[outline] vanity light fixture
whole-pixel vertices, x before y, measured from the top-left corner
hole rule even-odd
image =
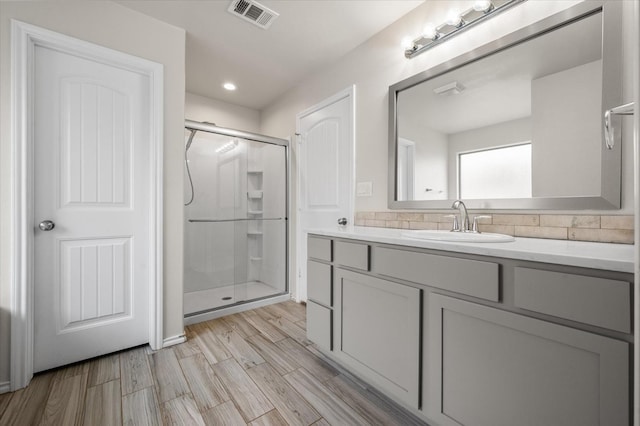
[[[473,6],[461,13],[453,9],[447,16],[445,22],[440,25],[426,24],[422,34],[416,39],[404,39],[402,44],[406,58],[411,58],[475,25],[505,10],[527,0],[475,0]]]

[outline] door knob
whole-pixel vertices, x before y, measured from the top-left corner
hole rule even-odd
[[[55,224],[54,222],[49,220],[46,220],[39,223],[39,228],[43,231],[50,231],[55,228]]]
[[[338,225],[342,226],[347,225],[347,219],[343,217],[344,218],[339,218],[337,222],[338,224]]]

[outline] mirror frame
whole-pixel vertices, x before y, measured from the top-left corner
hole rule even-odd
[[[388,209],[449,209],[454,200],[397,200],[397,164],[396,160],[397,146],[397,104],[399,92],[509,48],[588,16],[602,12],[603,29],[602,42],[602,54],[603,74],[601,116],[601,161],[602,167],[600,196],[548,197],[501,199],[464,199],[466,206],[471,209],[569,210],[621,209],[621,132],[617,132],[614,150],[607,150],[604,144],[603,124],[605,111],[622,104],[622,5],[617,1],[605,1],[599,0],[580,3],[434,67],[390,86],[389,91],[389,152],[388,175]]]

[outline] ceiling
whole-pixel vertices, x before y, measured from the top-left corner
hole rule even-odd
[[[231,0],[160,1],[140,0],[122,0],[122,5],[186,30],[186,88],[188,92],[259,110],[269,105],[308,76],[329,65],[422,3],[423,0],[259,0],[261,4],[281,15],[265,30],[227,12]],[[235,83],[239,89],[232,92],[224,90],[221,85],[228,81]]]

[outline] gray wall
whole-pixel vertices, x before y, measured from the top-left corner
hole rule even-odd
[[[242,130],[252,132],[259,133],[260,129],[260,112],[253,109],[231,104],[192,93],[187,92],[185,100],[185,119],[204,122],[209,122],[221,127]]]
[[[602,80],[602,64],[600,60],[532,80],[532,143],[532,159],[533,171],[532,190],[533,196],[565,196],[569,194],[588,196],[598,196],[601,191],[601,165],[600,120],[602,98],[600,94],[581,88],[600,85]],[[562,173],[567,169],[567,165],[575,161],[580,163],[580,167],[570,167],[570,172]],[[563,179],[556,178],[563,175]]]
[[[443,21],[452,2],[427,2],[374,36],[331,66],[320,70],[303,81],[273,104],[262,111],[261,126],[263,133],[284,137],[291,135],[295,132],[295,115],[352,84],[356,84],[356,182],[373,181],[373,196],[356,198],[356,211],[387,211],[387,171],[388,151],[387,147],[388,87],[396,82],[442,63],[463,53],[580,2],[576,1],[534,1],[526,2],[491,19],[491,25],[480,25],[413,59],[407,61],[398,45],[404,36],[420,33],[426,15],[434,22]],[[631,133],[628,126],[624,126],[622,210],[617,213],[630,214],[633,210],[633,173]],[[633,40],[626,36],[624,49],[626,62],[623,81],[625,100],[630,99],[632,80],[629,49],[633,47]],[[626,32],[631,25],[628,11],[632,8],[634,2],[624,2]]]

